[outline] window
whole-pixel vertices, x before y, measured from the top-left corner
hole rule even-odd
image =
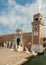
[[[35,18],[36,21],[38,21],[38,18]]]

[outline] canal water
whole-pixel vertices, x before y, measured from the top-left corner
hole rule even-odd
[[[22,65],[46,65],[46,51],[44,54],[40,55],[39,55],[31,60],[30,60]]]

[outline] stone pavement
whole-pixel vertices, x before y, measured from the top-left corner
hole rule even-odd
[[[30,53],[29,54],[23,51],[24,52],[20,52],[12,51],[9,49],[0,48],[0,65],[18,65],[20,62],[20,64],[25,61],[27,61],[26,57],[33,55]]]

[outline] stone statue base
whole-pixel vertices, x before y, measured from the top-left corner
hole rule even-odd
[[[38,52],[36,53],[40,53],[44,52],[44,50],[43,45],[32,45],[31,47],[31,51]]]
[[[23,47],[22,47],[19,45],[17,49],[17,51],[20,51],[18,52],[23,51]]]

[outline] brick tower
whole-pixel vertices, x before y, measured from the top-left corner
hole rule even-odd
[[[42,46],[43,42],[43,38],[44,28],[44,23],[42,21],[42,16],[39,12],[37,15],[36,13],[33,17],[32,28],[32,44],[31,51],[34,51],[39,53],[43,52],[43,44]]]

